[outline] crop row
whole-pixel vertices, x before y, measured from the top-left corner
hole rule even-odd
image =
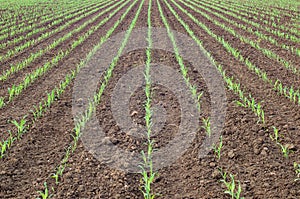
[[[47,98],[42,100],[35,106],[31,112],[33,116],[33,121],[35,121],[42,116],[43,113],[49,108],[56,98],[57,98],[64,92],[65,88],[69,85],[70,81],[76,77],[76,75],[83,66],[84,64],[82,61],[77,67],[77,69],[66,76],[65,81],[60,84],[61,85],[57,87],[47,94]],[[32,124],[28,124],[26,119],[25,121],[25,119],[29,113],[22,117],[24,118],[19,122],[14,122],[16,126],[20,126],[21,123],[22,128],[17,128],[20,129],[24,129],[21,131],[19,130],[15,133],[14,134],[9,131],[9,137],[5,140],[1,142],[2,144],[1,143],[2,148],[1,157],[3,157],[6,151],[10,148],[13,141],[17,139],[20,139],[21,137]],[[123,8],[130,0],[127,0],[127,1],[118,7],[114,12],[110,13],[110,16],[106,18],[96,26],[98,26],[98,28],[104,24],[113,16]],[[89,36],[86,35],[84,39],[85,39]],[[98,29],[96,28],[93,30],[95,31]],[[90,30],[88,33],[90,32],[90,35],[92,32]],[[75,42],[76,46],[79,44]],[[82,43],[85,40],[81,40]],[[121,0],[120,3],[122,2]]]
[[[234,6],[231,4],[223,4],[221,5],[225,8],[229,7],[233,9],[231,10],[235,10],[235,13],[245,16],[250,19],[250,18],[261,22],[266,25],[268,25],[272,27],[272,29],[280,29],[283,31],[289,32],[295,34],[299,34],[299,33],[296,28],[291,28],[287,27],[284,25],[279,25],[277,24],[281,22],[280,13],[278,16],[278,14],[271,16],[267,17],[265,13],[264,15],[261,11],[253,9],[249,9],[249,7],[235,6]]]
[[[248,3],[249,2],[241,1],[234,1],[236,2],[231,2],[230,5],[229,5],[224,2],[221,2],[220,1],[221,5],[225,5],[235,7],[236,9],[241,8],[246,8],[249,10],[255,10],[268,15],[276,17],[284,16],[288,16],[292,17],[291,12],[294,12],[297,11],[292,9],[296,7],[291,7],[287,9],[289,10],[284,9],[284,7],[280,6],[275,6],[273,5],[271,10],[269,5],[265,5],[264,3],[269,3],[267,2],[260,2],[252,1]],[[273,3],[274,3],[274,1],[270,2]],[[292,3],[293,1],[289,1]],[[293,3],[297,2],[298,1],[294,1],[295,2]]]
[[[87,26],[93,22],[98,18],[109,11],[117,5],[120,3],[117,3],[117,4],[107,8],[102,12],[101,11],[98,15],[87,21],[83,24],[75,29],[74,29],[47,46],[43,49],[42,49],[35,53],[31,53],[29,57],[24,59],[20,62],[13,65],[7,70],[2,73],[0,77],[0,81],[4,81],[8,79],[10,75],[11,75],[25,68],[35,61],[37,58],[42,57],[45,53],[49,52],[54,49],[65,41],[73,36],[74,36],[74,34],[78,33],[82,30]],[[95,10],[91,10],[91,11],[79,16],[68,22],[62,26],[60,26],[59,31],[65,29],[69,27],[74,23],[92,14],[97,10],[99,9],[99,8],[95,8]],[[107,6],[112,3],[109,2],[109,3],[102,6],[100,8],[101,9]]]
[[[239,23],[236,21],[228,19],[226,16],[219,14],[222,13],[227,14],[229,13],[220,8],[214,6],[210,6],[208,9],[206,4],[204,7],[201,3],[196,3],[191,1],[187,1],[197,7],[201,8],[205,10],[210,11],[210,13],[212,13],[217,16],[229,23],[234,25],[234,26],[244,30],[252,34],[253,34],[260,38],[259,39],[257,42],[261,39],[271,43],[272,44],[285,50],[287,50],[296,55],[300,57],[300,49],[292,45],[289,45],[285,43],[281,43],[277,41],[278,40],[270,35],[267,35],[262,32],[258,30],[256,30],[256,27],[251,27],[249,23],[248,24],[247,26],[241,23]],[[212,12],[210,8],[212,8],[218,10],[219,12],[220,13],[214,12]],[[235,19],[239,19],[238,15],[236,15],[232,14],[231,16],[237,18]]]
[[[239,38],[242,42],[250,45],[260,51],[265,55],[270,58],[278,61],[286,68],[290,70],[294,73],[299,75],[300,74],[297,68],[290,63],[282,57],[278,55],[272,51],[268,49],[260,47],[259,43],[258,41],[254,41],[240,34],[237,34],[235,30],[216,20],[212,18],[208,15],[207,14],[202,12],[194,7],[182,1],[181,0],[182,3],[191,9],[205,17],[207,19],[211,21],[216,25],[220,27],[226,31],[227,32],[231,34],[235,37]],[[216,16],[219,16],[218,13],[215,13]],[[212,11],[209,9],[207,9],[207,11]],[[193,5],[197,6],[194,4],[193,4]]]
[[[28,30],[32,30],[40,26],[42,27],[46,25],[45,24],[49,23],[55,19],[57,19],[78,10],[78,9],[82,8],[82,4],[81,6],[74,4],[73,6],[68,8],[69,11],[67,12],[64,10],[60,12],[45,14],[38,12],[31,18],[24,18],[23,22],[20,22],[20,20],[17,24],[16,22],[6,23],[7,24],[1,28],[3,28],[0,32],[0,40],[3,40],[9,37],[12,37],[17,35],[23,33]],[[1,48],[2,46],[6,46],[8,45],[1,44]]]
[[[0,61],[4,61],[14,56],[16,56],[16,54],[20,53],[24,50],[31,47],[48,38],[52,35],[61,31],[68,27],[77,21],[89,15],[89,14],[96,13],[99,9],[100,8],[96,7],[91,10],[88,9],[80,11],[78,14],[68,14],[65,18],[68,19],[73,19],[69,21],[68,21],[63,25],[62,25],[55,29],[50,31],[51,32],[46,32],[42,34],[37,38],[32,38],[34,39],[29,40],[24,43],[14,47],[14,48],[7,51],[5,55],[1,56],[0,57]],[[54,21],[47,27],[41,28],[46,30],[55,25],[57,25],[66,20],[62,19],[59,19],[55,21]],[[78,15],[78,17],[74,19],[77,15]]]
[[[222,13],[227,14],[232,17],[236,19],[241,20],[247,24],[249,25],[245,25],[241,23],[235,22],[237,21],[227,19],[228,22],[235,25],[237,27],[241,28],[246,31],[250,33],[254,34],[259,37],[259,38],[267,41],[272,43],[272,44],[282,48],[290,51],[298,56],[300,56],[300,49],[292,45],[284,43],[280,43],[276,37],[275,38],[273,37],[277,35],[275,34],[265,34],[261,31],[257,29],[259,28],[263,30],[264,29],[259,27],[262,25],[253,22],[247,19],[242,17],[238,14],[233,13],[228,11],[225,11],[221,8],[214,5],[209,5],[209,8],[210,7],[217,10]],[[201,4],[203,3],[197,1],[196,3],[200,5],[204,5],[207,7],[208,5],[206,4]]]
[[[228,77],[222,65],[216,62],[210,54],[209,52],[208,55],[211,59],[211,60],[217,67],[219,71],[222,75],[226,84],[228,89],[232,91],[237,95],[238,95],[241,101],[237,101],[237,104],[241,106],[249,108],[257,115],[259,119],[262,123],[264,125],[266,121],[265,122],[264,115],[264,111],[261,106],[260,103],[256,103],[254,98],[249,94],[250,101],[244,94],[244,91],[241,90],[241,87],[239,83],[234,82],[234,77]],[[185,29],[188,33],[195,41],[199,46],[201,48],[203,48],[201,40],[195,36],[194,32],[190,29],[189,25],[185,23],[185,22],[176,12],[170,5],[166,0],[164,0],[165,3],[169,9]],[[290,152],[287,146],[280,143],[275,144],[279,145],[282,152],[285,157],[287,157]],[[217,157],[220,157],[220,151],[222,146],[221,139],[220,140],[220,144],[218,147],[214,147],[214,149],[217,155]],[[171,1],[176,5],[176,1],[172,0]],[[278,128],[274,127],[274,131]]]
[[[154,141],[151,137],[152,133],[152,115],[151,104],[152,100],[151,98],[152,94],[151,89],[151,78],[150,74],[151,66],[151,61],[152,39],[151,14],[152,4],[152,0],[149,1],[147,17],[148,33],[147,37],[148,43],[148,47],[146,50],[146,55],[147,57],[145,67],[145,93],[146,97],[145,108],[145,122],[146,126],[147,144],[147,152],[142,151],[143,161],[141,165],[141,173],[142,177],[141,181],[143,182],[142,187],[142,192],[145,199],[153,199],[156,195],[151,188],[151,186],[155,179],[158,174],[153,170],[153,162],[152,157]]]
[[[227,14],[233,17],[237,18],[242,21],[255,27],[261,29],[278,37],[286,39],[293,42],[299,42],[300,40],[299,38],[293,35],[289,34],[286,33],[279,30],[276,30],[272,27],[268,27],[256,22],[250,20],[244,17],[239,14],[235,13],[235,9],[234,8],[226,7],[229,11],[226,11]],[[200,3],[200,1],[198,0],[193,0],[197,3]],[[222,7],[216,5],[216,7],[219,7],[219,9],[222,9]],[[206,2],[205,4],[207,4]]]
[[[69,146],[66,151],[66,153],[60,164],[57,167],[54,175],[52,176],[55,180],[57,185],[59,182],[59,178],[62,177],[64,171],[67,165],[70,155],[74,152],[77,147],[77,144],[82,133],[80,133],[90,119],[92,115],[95,111],[98,104],[100,103],[101,97],[105,89],[108,84],[118,60],[121,55],[123,50],[125,47],[131,33],[135,25],[141,10],[144,0],[142,1],[135,15],[135,16],[130,25],[123,41],[118,51],[118,53],[113,59],[109,67],[105,73],[104,79],[101,84],[100,88],[90,100],[88,107],[84,113],[76,122],[74,130],[74,134],[72,134],[74,141]],[[135,0],[128,8],[110,30],[108,30],[106,35],[100,39],[100,41],[88,55],[85,61],[86,63],[92,56],[102,45],[111,35],[121,22],[122,22],[129,12],[137,2],[139,0]],[[42,191],[38,191],[38,192],[42,198],[47,198],[49,195],[49,190],[45,181],[45,189]]]
[[[0,97],[0,107],[2,107],[10,102],[17,96],[23,92],[28,86],[34,82],[40,77],[48,72],[51,68],[59,63],[62,59],[68,55],[78,46],[82,43],[92,34],[96,31],[104,24],[113,16],[111,12],[109,16],[102,21],[88,30],[85,34],[81,36],[71,44],[71,47],[65,50],[60,50],[50,61],[46,62],[43,66],[38,68],[34,71],[31,73],[26,75],[24,78],[23,82],[19,83],[18,85],[14,84],[9,88],[8,89],[8,98],[5,102],[5,97],[3,96]],[[77,28],[79,30],[83,28],[82,26]],[[120,9],[122,8],[118,8],[117,11]],[[112,13],[116,13],[116,10],[115,12]]]
[[[221,43],[226,50],[233,55],[234,58],[239,61],[246,65],[249,70],[253,72],[260,78],[265,82],[270,84],[278,94],[282,95],[289,99],[290,99],[290,101],[296,104],[300,105],[300,91],[293,86],[293,85],[289,87],[290,86],[283,85],[283,83],[278,79],[270,79],[266,71],[264,71],[251,62],[249,59],[244,57],[239,50],[231,46],[229,42],[225,41],[225,39],[221,36],[217,35],[210,30],[206,25],[201,22],[178,4],[175,1],[174,4],[184,13],[190,18],[200,27],[204,30],[212,37],[220,43]]]
[[[89,10],[85,10],[91,6],[85,6],[83,9],[82,6],[83,5],[75,7],[69,8],[68,12],[64,11],[55,13],[51,16],[44,16],[40,20],[38,15],[32,21],[24,22],[24,27],[22,27],[14,25],[10,28],[4,29],[5,33],[6,31],[9,32],[0,36],[0,40],[4,40],[6,39],[7,40],[0,45],[0,49],[3,49],[16,44],[31,37],[32,36],[39,34],[44,31],[55,26],[56,25],[61,23],[66,20],[70,19],[70,16],[75,17],[73,16],[77,13],[81,14],[80,13],[81,10],[87,11]],[[39,21],[39,23],[36,23],[37,18]]]

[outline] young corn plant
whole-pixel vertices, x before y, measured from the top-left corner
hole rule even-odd
[[[213,149],[215,153],[217,158],[220,159],[221,155],[221,150],[223,145],[222,138],[222,134],[220,137],[220,141],[218,146],[214,145],[213,148]]]
[[[236,101],[236,104],[242,107],[251,108],[252,112],[253,112],[258,116],[259,120],[258,122],[260,122],[261,121],[264,125],[265,123],[265,119],[264,110],[262,108],[260,103],[256,103],[254,98],[249,93],[249,99],[242,94],[244,93],[240,90],[238,90],[234,91],[240,93],[240,99],[243,101]],[[235,85],[235,83],[231,83],[234,85]],[[231,81],[230,78],[229,80]],[[239,87],[238,89],[240,89]],[[252,100],[249,100],[250,99]]]
[[[275,142],[279,147],[280,145],[280,148],[285,158],[289,158],[288,157],[291,151],[288,147],[287,145],[284,145],[281,143],[279,138],[282,137],[279,133],[279,130],[275,127],[273,125],[273,135],[270,134],[270,136],[271,140]]]
[[[9,131],[8,130],[9,136],[7,140],[7,147],[10,148],[12,144],[16,139],[12,134],[12,133],[13,132]]]
[[[0,108],[2,108],[3,107],[5,103],[4,102],[4,97],[0,97]]]
[[[16,86],[14,85],[13,84],[11,88],[8,88],[9,97],[9,101],[11,101],[12,100],[14,95],[16,91]]]
[[[49,190],[46,182],[44,182],[44,189],[45,187],[44,191],[38,191],[38,194],[42,197],[37,199],[47,199],[51,197],[51,195],[49,195]]]
[[[8,141],[6,140],[4,141],[3,139],[2,143],[0,140],[0,150],[1,148],[0,154],[0,158],[3,158],[5,153],[8,148]]]
[[[47,101],[45,103],[46,107],[50,108],[50,107],[52,103],[55,99],[55,90],[51,90],[53,91],[50,93],[48,93],[47,97]]]
[[[222,177],[221,182],[223,182],[225,185],[227,189],[224,193],[228,194],[230,195],[232,199],[243,199],[245,198],[240,196],[241,194],[242,189],[241,188],[240,182],[238,180],[238,185],[236,188],[236,183],[233,175],[231,174],[229,174],[230,178],[230,181],[228,181],[227,177],[227,173],[225,172],[223,173],[221,169],[220,172]]]
[[[20,120],[19,124],[16,120],[11,121],[12,125],[13,123],[17,128],[17,139],[20,139],[21,137],[26,131],[28,127],[28,125],[26,125],[27,120],[25,118],[28,116],[26,115]]]
[[[35,114],[34,114],[36,118],[36,119],[42,117],[42,115],[44,111],[43,103],[41,102],[37,105],[39,106],[34,106],[35,110],[31,112],[35,112]]]
[[[273,131],[274,129],[273,135],[270,134],[270,136],[271,140],[277,142],[275,143],[279,143],[279,138],[280,136],[277,128],[273,126]]]
[[[211,129],[210,122],[210,118],[208,117],[207,119],[203,118],[202,121],[203,121],[203,125],[202,128],[205,129],[206,133],[210,138],[211,134]]]
[[[58,173],[54,173],[50,176],[55,179],[55,184],[58,185],[59,183],[59,174]],[[57,170],[57,172],[58,172],[58,171]]]
[[[285,158],[289,158],[288,157],[291,151],[288,147],[287,145],[282,145],[281,143],[277,143],[280,147],[283,154]]]
[[[71,153],[72,150],[71,150],[71,146],[69,146],[66,151],[66,155],[65,156],[61,162],[61,163],[58,167],[56,171],[56,173],[52,174],[52,176],[51,177],[55,179],[55,182],[57,186],[59,183],[59,178],[62,176],[65,169],[67,165],[67,162]]]
[[[154,199],[156,195],[152,193],[151,185],[153,182],[156,176],[156,174],[153,170],[153,166],[152,159],[149,155],[149,154],[151,155],[153,151],[153,148],[149,147],[149,145],[153,145],[153,141],[152,143],[148,143],[148,147],[147,156],[142,150],[143,161],[142,165],[140,165],[142,177],[142,183],[143,183],[141,192],[142,191],[144,198],[145,199]],[[148,175],[148,171],[146,171],[146,168],[147,168],[150,170]]]

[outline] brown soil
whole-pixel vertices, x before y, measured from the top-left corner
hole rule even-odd
[[[300,199],[300,181],[294,182],[296,176],[293,166],[293,162],[299,162],[300,138],[300,107],[292,103],[283,96],[278,95],[269,84],[265,83],[242,63],[234,59],[221,44],[211,37],[187,16],[170,3],[203,43],[204,48],[222,65],[228,75],[239,81],[247,96],[251,94],[262,106],[265,112],[266,124],[257,123],[258,119],[250,109],[237,106],[236,101],[240,99],[230,89],[226,90],[227,109],[225,123],[222,131],[223,143],[221,158],[217,159],[212,151],[200,160],[198,154],[205,136],[204,128],[199,129],[191,145],[185,153],[171,165],[158,170],[159,175],[153,183],[153,192],[161,194],[156,198],[176,199],[191,198],[232,198],[224,193],[225,187],[220,181],[219,168],[234,175],[236,180],[240,181],[242,189],[242,196],[253,199],[267,198]],[[58,185],[56,185],[51,175],[64,156],[66,147],[73,141],[71,136],[74,126],[72,110],[73,81],[61,97],[51,107],[28,131],[20,140],[16,141],[4,158],[0,160],[0,198],[37,198],[37,190],[43,190],[43,183],[46,182],[54,198],[138,198],[142,198],[140,174],[131,174],[112,168],[98,160],[88,152],[80,139],[74,154],[71,155]],[[19,119],[30,111],[46,94],[63,80],[65,75],[78,64],[122,14],[128,8],[128,4],[107,23],[55,67],[29,87],[19,96],[1,110],[0,117],[0,139],[7,138],[7,130],[14,130],[13,126],[8,123],[9,119]],[[110,101],[114,88],[122,76],[130,70],[145,63],[146,58],[145,49],[140,49],[121,56],[97,107],[96,113],[99,123],[112,143],[122,149],[137,153],[145,149],[145,138],[137,138],[121,130],[114,119]],[[234,37],[192,10],[186,9],[218,35],[223,35],[224,39],[240,51],[258,66],[266,71],[270,77],[281,79],[288,85],[300,86],[299,78],[285,69],[277,62],[263,56],[261,52],[239,42]],[[163,107],[167,116],[165,124],[160,132],[154,132],[153,137],[156,141],[154,147],[159,150],[173,139],[180,124],[180,106],[176,95],[165,86],[153,84],[153,105]],[[202,118],[211,115],[211,99],[203,77],[194,68],[188,60],[184,60],[191,83],[197,86],[197,90],[204,93],[201,99],[202,107],[199,122],[202,127]],[[142,86],[130,97],[129,111],[131,118],[136,124],[144,126],[144,104],[146,97]],[[0,94],[4,93],[10,84],[21,81],[25,74],[41,65],[61,49],[66,49],[73,40],[68,40],[48,55],[42,58],[1,85]],[[152,63],[158,63],[170,66],[180,73],[180,67],[173,53],[157,49],[152,51]],[[268,137],[273,130],[272,126],[278,127],[283,137],[281,142],[292,144],[293,152],[285,159],[278,146]],[[171,29],[187,35],[186,31],[180,24],[164,3],[160,1]],[[139,1],[112,35],[127,30],[141,2]],[[151,22],[154,27],[164,27],[158,9],[156,1],[153,1]],[[147,14],[149,1],[145,1],[137,22],[136,27],[147,27]],[[282,54],[285,58],[299,66],[299,59],[291,55]],[[44,42],[42,45],[46,45],[71,29],[69,29]],[[263,47],[280,52],[272,45],[262,44]],[[90,26],[74,37],[78,37],[88,30]],[[18,56],[17,60],[22,60],[24,56]],[[107,16],[99,17],[98,22]],[[244,32],[235,28],[240,34]],[[83,20],[91,19],[91,15]],[[220,20],[212,14],[215,19]],[[248,33],[243,34],[250,37]]]

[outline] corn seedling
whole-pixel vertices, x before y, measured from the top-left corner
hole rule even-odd
[[[154,199],[156,195],[157,194],[153,194],[151,189],[151,185],[153,182],[157,174],[154,172],[153,171],[153,167],[152,158],[148,156],[151,155],[153,151],[153,149],[152,148],[148,146],[148,152],[147,150],[148,155],[145,154],[143,150],[142,153],[143,160],[144,162],[140,165],[142,178],[142,191],[144,198],[145,199]],[[148,145],[153,145],[153,141],[152,143],[148,143]],[[145,169],[149,169],[149,175],[148,173]]]
[[[0,144],[1,152],[0,150],[1,154],[0,152],[0,158],[3,158],[4,154],[6,151],[8,147],[8,141],[7,140],[0,142]]]
[[[280,147],[283,154],[285,158],[289,158],[288,157],[291,151],[290,150],[287,145],[282,145],[281,143],[277,143]]]
[[[211,129],[210,122],[210,118],[208,117],[207,119],[203,118],[202,121],[203,121],[203,125],[202,128],[205,129],[206,133],[210,138],[211,134]]]
[[[59,174],[57,173],[54,174],[53,173],[51,177],[55,179],[55,182],[57,186],[59,183]]]
[[[225,172],[223,173],[221,169],[220,171],[220,175],[221,173],[222,179],[220,181],[224,183],[227,189],[224,193],[228,194],[230,195],[232,199],[243,199],[245,198],[240,196],[242,189],[241,191],[241,186],[239,181],[238,180],[238,185],[236,188],[236,183],[233,175],[231,174],[229,174],[230,178],[230,181],[227,180],[227,173]]]
[[[7,140],[3,140],[2,143],[0,140],[0,159],[4,157],[4,155],[6,152],[11,146],[16,139],[12,134],[10,130],[9,132],[8,130],[9,136]]]
[[[26,122],[28,121],[24,119],[28,116],[24,116],[20,121],[19,123],[15,120],[11,121],[11,123],[15,125],[17,128],[17,139],[21,139],[20,138],[22,135],[23,134],[25,133],[28,127],[28,124],[26,127]]]
[[[272,134],[274,135],[270,135],[271,140],[277,142],[275,143],[279,143],[279,136],[278,129],[277,128],[273,126],[274,133]]]
[[[221,150],[223,145],[222,138],[222,134],[219,139],[220,141],[219,140],[219,145],[218,146],[214,145],[213,148],[213,149],[215,153],[217,158],[220,159],[221,155]]]
[[[59,183],[59,177],[61,177],[62,176],[65,169],[67,165],[67,162],[69,158],[71,150],[70,151],[70,146],[69,146],[66,151],[66,155],[65,156],[61,162],[61,163],[58,167],[56,171],[56,173],[52,174],[52,176],[51,177],[55,179],[55,182],[57,186]]]
[[[49,190],[46,182],[44,182],[44,189],[45,187],[44,191],[38,191],[38,194],[42,197],[40,198],[38,199],[47,199],[51,197],[51,195],[49,195]]]
[[[50,93],[48,93],[47,97],[47,101],[45,103],[46,107],[50,108],[50,107],[52,103],[55,99],[55,90],[51,90],[53,91]]]
[[[4,105],[4,97],[0,97],[0,107],[1,109]]]
[[[273,125],[273,135],[270,134],[270,139],[275,142],[279,147],[280,145],[280,148],[285,158],[289,158],[288,157],[291,151],[288,147],[288,145],[285,145],[281,144],[280,139],[278,138],[283,137],[279,134],[279,130],[275,127]]]

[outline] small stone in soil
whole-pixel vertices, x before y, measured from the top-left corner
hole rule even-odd
[[[228,157],[232,159],[235,155],[233,150],[232,150],[228,152]]]

